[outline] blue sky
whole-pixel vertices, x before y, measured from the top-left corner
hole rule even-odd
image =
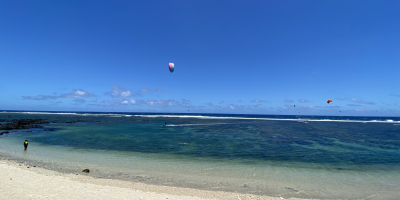
[[[0,1],[0,70],[2,75],[0,85],[0,110],[7,110],[134,112],[233,113],[243,114],[332,115],[379,116],[400,116],[400,1],[318,1],[237,1],[233,0],[203,1],[90,1],[86,0],[70,1]],[[169,73],[168,62],[175,62],[175,73]],[[331,104],[326,103],[328,99],[334,100]]]

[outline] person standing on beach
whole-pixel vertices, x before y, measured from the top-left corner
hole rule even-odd
[[[26,151],[28,146],[28,140],[25,140],[24,145],[25,150],[24,148],[25,152]]]

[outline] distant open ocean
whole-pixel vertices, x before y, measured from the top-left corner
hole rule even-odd
[[[0,119],[9,121],[13,119],[43,119],[51,122],[39,128],[11,130],[9,134],[0,135],[0,157],[68,173],[78,173],[87,168],[91,170],[90,176],[125,180],[153,184],[247,193],[272,196],[329,199],[400,199],[400,117],[357,117],[313,116],[257,115],[207,114],[141,113],[43,112],[4,111],[0,113]],[[23,150],[23,141],[29,140],[28,152]],[[63,122],[80,120],[75,123],[63,123]]]

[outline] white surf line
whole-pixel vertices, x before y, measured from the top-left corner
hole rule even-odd
[[[229,124],[233,124],[231,123],[213,123],[209,124],[168,124],[164,126],[201,126],[214,125]]]
[[[379,121],[381,120],[372,120],[368,121],[356,120],[344,120],[324,119],[314,119],[304,118],[292,119],[272,118],[256,118],[236,117],[217,117],[209,116],[189,115],[135,115],[133,116],[144,117],[154,118],[159,117],[163,117],[168,118],[166,117],[175,118],[188,118],[209,119],[234,119],[255,120],[267,120],[274,121],[272,120],[279,121],[295,121],[316,122],[346,122],[371,123],[400,123],[400,121],[394,121],[390,119]]]

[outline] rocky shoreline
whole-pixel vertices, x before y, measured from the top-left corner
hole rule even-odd
[[[6,134],[10,133],[9,130],[26,129],[37,128],[45,128],[40,124],[48,124],[51,122],[41,119],[14,119],[12,120],[0,119],[0,122],[9,122],[7,123],[0,124],[0,130],[6,130],[4,131],[0,131],[0,135]],[[70,123],[85,122],[82,120],[78,119],[76,120],[66,121],[62,123]],[[55,130],[51,128],[43,131],[51,131]],[[31,132],[31,130],[26,131],[29,132]]]
[[[1,132],[0,131],[0,135],[7,134],[10,132],[8,130],[23,129],[38,128],[42,128],[44,127],[38,124],[49,124],[49,122],[42,119],[15,119],[10,122],[5,124],[0,124],[0,130],[5,130],[7,131]],[[5,122],[7,120],[1,120],[1,122]]]
[[[44,127],[37,124],[48,124],[49,122],[42,119],[19,119],[17,120],[12,120],[12,122],[0,125],[0,130],[5,130],[22,129],[37,128],[41,128]]]

